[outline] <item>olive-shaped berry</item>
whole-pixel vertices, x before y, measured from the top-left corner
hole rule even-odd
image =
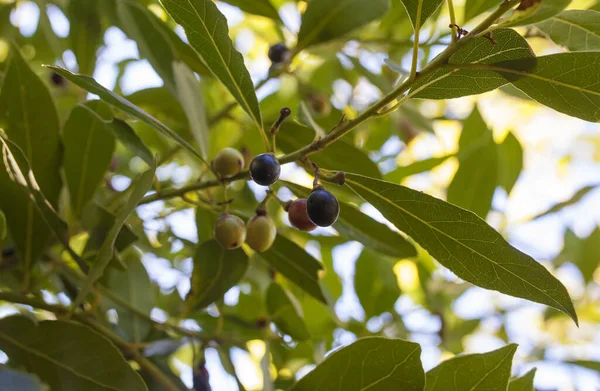
[[[269,186],[276,182],[279,178],[281,170],[280,163],[272,154],[266,153],[256,156],[251,162],[249,170],[251,178],[258,184],[264,186]]]
[[[217,154],[213,160],[212,163],[213,170],[222,178],[228,178],[236,175],[243,169],[244,165],[244,158],[241,152],[233,148],[226,148],[217,153]]]
[[[323,189],[317,189],[311,193],[307,200],[307,213],[310,220],[315,224],[322,227],[326,227],[330,226],[336,222],[339,215],[340,209],[338,201],[334,195]]]
[[[224,214],[219,216],[216,222],[214,230],[215,238],[220,245],[227,249],[235,249],[241,247],[246,238],[246,227],[243,221],[239,217],[229,214]]]
[[[265,215],[257,215],[250,219],[247,225],[247,233],[246,242],[252,249],[258,252],[264,252],[271,248],[275,240],[277,233],[276,223],[269,217]]]
[[[281,64],[290,61],[290,50],[283,44],[279,43],[270,47],[268,53],[268,57],[273,64]]]
[[[307,199],[297,199],[290,204],[287,211],[289,220],[292,226],[300,230],[308,232],[313,230],[318,227],[309,219],[307,212]]]

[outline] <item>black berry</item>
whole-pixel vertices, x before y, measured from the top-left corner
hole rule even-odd
[[[336,222],[338,218],[340,210],[339,204],[335,196],[326,190],[318,189],[311,193],[307,200],[307,213],[310,220],[318,226],[325,227],[330,226]]]
[[[55,72],[52,72],[51,75],[51,81],[53,85],[60,87],[65,87],[67,82],[65,78],[59,74]]]
[[[289,220],[292,226],[300,230],[308,232],[313,230],[318,227],[309,219],[307,212],[307,199],[298,199],[289,204],[287,211]]]
[[[258,184],[264,186],[270,186],[278,180],[280,175],[281,169],[279,161],[271,154],[267,153],[256,156],[251,162],[249,171],[252,179]]]
[[[270,47],[268,54],[269,58],[273,64],[281,64],[290,61],[290,50],[283,44],[279,43],[274,45]]]
[[[227,249],[235,249],[241,247],[246,238],[246,228],[244,222],[239,217],[228,214],[222,214],[217,220],[214,231],[215,238],[220,245]]]

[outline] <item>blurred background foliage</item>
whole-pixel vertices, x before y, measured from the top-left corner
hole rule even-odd
[[[423,191],[478,213],[514,245],[548,267],[568,288],[581,321],[578,329],[568,317],[545,307],[475,287],[453,276],[421,248],[413,258],[386,248],[366,248],[341,226],[308,234],[290,229],[284,212],[273,203],[270,213],[278,219],[281,235],[307,251],[301,253],[287,242],[290,257],[315,257],[327,269],[321,280],[333,305],[328,307],[279,275],[271,288],[267,262],[255,254],[242,280],[215,304],[201,308],[185,305],[195,259],[204,256],[196,247],[211,237],[215,216],[188,199],[174,198],[139,206],[116,242],[120,253],[101,283],[106,293],[94,308],[124,340],[142,347],[146,357],[190,388],[199,363],[205,359],[213,390],[270,389],[264,382],[272,377],[275,389],[284,389],[322,360],[326,352],[362,337],[380,335],[419,341],[426,370],[457,353],[489,351],[511,342],[520,344],[512,371],[518,376],[537,366],[536,386],[541,390],[597,390],[600,386],[600,232],[599,227],[600,141],[598,125],[566,116],[541,106],[513,87],[504,87],[486,94],[450,100],[411,100],[389,115],[368,122],[313,159],[321,165],[382,178]],[[10,42],[15,42],[30,66],[48,86],[63,125],[76,104],[95,98],[41,66],[52,63],[91,76],[168,125],[189,143],[194,141],[187,112],[177,98],[171,64],[177,58],[196,74],[210,129],[208,157],[231,145],[251,157],[263,151],[255,125],[188,46],[182,31],[155,0],[92,0],[0,1],[0,79],[4,73]],[[306,1],[227,0],[216,4],[227,18],[234,45],[242,53],[257,89],[265,124],[273,123],[282,107],[291,107],[294,119],[283,126],[277,144],[286,154],[310,142],[313,133],[302,124],[329,130],[345,115],[351,118],[388,91],[410,67],[413,28],[401,1],[391,1],[389,11],[373,22],[334,39],[325,38],[295,56],[288,72],[279,75],[266,56],[270,46],[280,41],[294,47]],[[97,139],[89,152],[106,161],[101,145],[109,142],[108,172],[101,171],[102,184],[85,208],[61,197],[60,208],[71,229],[70,244],[84,259],[95,256],[113,221],[115,212],[130,193],[131,183],[146,167],[144,161],[123,144]],[[197,182],[206,175],[198,161],[145,124],[96,102],[95,111],[126,120],[153,154],[161,156],[157,189],[176,188]],[[68,304],[69,283],[56,271],[62,267],[55,259],[72,260],[56,244],[32,269],[29,289],[50,303]],[[451,42],[446,3],[423,25],[419,61],[423,66]],[[238,214],[250,217],[265,191],[242,180],[231,185],[228,193]],[[517,28],[538,56],[566,50],[549,39],[543,24]],[[0,286],[19,291],[24,271],[11,258],[9,237],[4,239]],[[483,18],[471,0],[453,2],[461,27],[470,28]],[[340,200],[387,224],[377,211],[343,188],[334,189]],[[286,165],[282,178],[309,187],[313,180],[301,167]],[[282,293],[270,289],[285,289],[296,310],[287,316],[277,311]],[[566,9],[600,9],[600,1],[573,0]],[[305,190],[279,183],[279,195],[284,201]],[[161,328],[130,312],[131,306],[158,321],[178,326]],[[3,316],[27,310],[8,304],[1,308]],[[203,193],[212,200],[222,196],[219,187]],[[36,317],[49,318],[48,312],[36,311]],[[267,346],[272,361],[262,359]],[[280,334],[268,327],[271,318]],[[90,123],[83,109],[81,123]],[[490,133],[483,142],[478,132]]]

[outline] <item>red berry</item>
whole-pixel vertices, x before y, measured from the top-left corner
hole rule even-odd
[[[309,219],[307,212],[307,199],[297,199],[290,204],[288,210],[288,217],[290,222],[292,226],[300,230],[310,232],[318,227]]]

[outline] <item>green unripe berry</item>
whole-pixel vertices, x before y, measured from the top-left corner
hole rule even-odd
[[[227,249],[235,249],[241,247],[246,238],[246,228],[244,222],[239,217],[228,214],[224,214],[219,216],[215,225],[214,232],[215,238],[220,245]]]
[[[246,241],[252,249],[258,252],[264,252],[271,248],[275,240],[277,233],[276,224],[272,219],[264,215],[258,215],[249,220],[247,227],[247,236]]]
[[[217,153],[217,154],[213,160],[212,163],[213,170],[222,178],[228,178],[236,175],[243,169],[244,165],[244,158],[242,154],[237,150],[233,148],[226,148]]]

